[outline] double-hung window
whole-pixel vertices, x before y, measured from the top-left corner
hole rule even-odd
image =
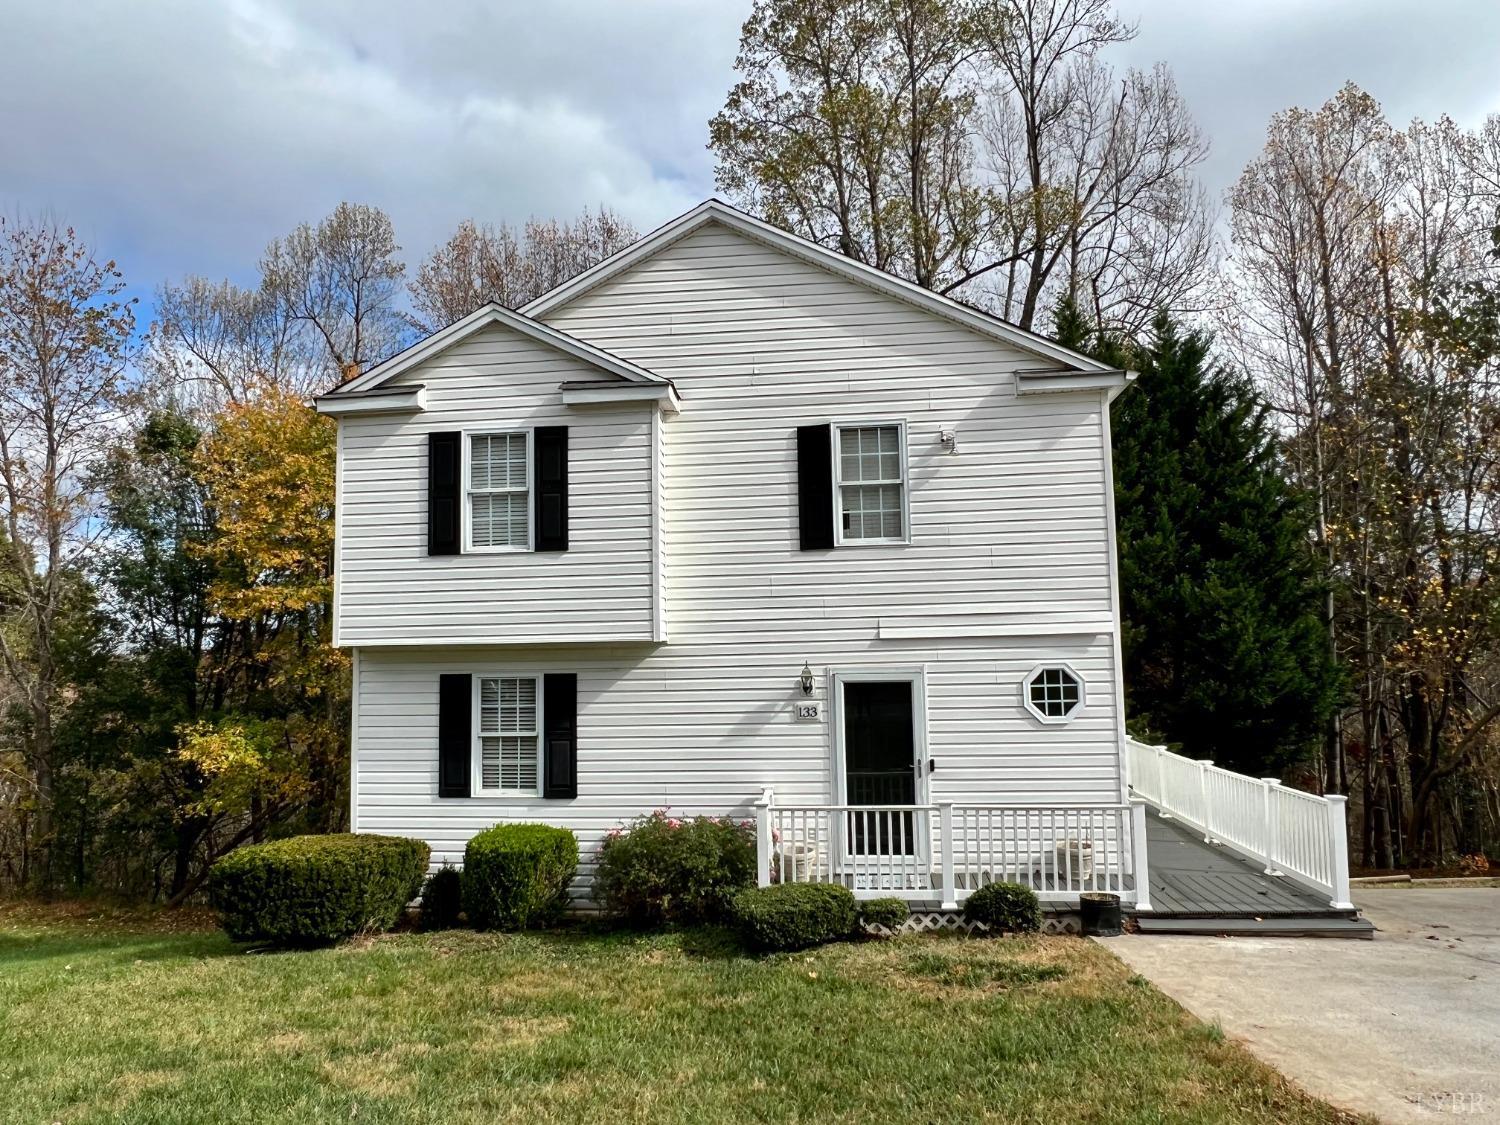
[[[539,790],[539,686],[537,677],[479,677],[478,791],[536,795]]]
[[[907,541],[907,480],[904,426],[899,423],[841,425],[836,427],[835,486],[839,508],[838,529],[840,543],[903,543]]]
[[[531,543],[531,511],[529,434],[520,432],[469,435],[467,482],[468,495],[469,541],[471,548],[529,550]]]

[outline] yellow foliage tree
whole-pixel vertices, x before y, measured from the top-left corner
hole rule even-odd
[[[254,826],[301,806],[308,829],[328,831],[342,827],[347,802],[341,799],[347,771],[348,658],[331,644],[336,429],[296,394],[268,384],[255,398],[226,406],[195,453],[195,467],[207,486],[216,532],[201,550],[216,566],[210,597],[216,611],[244,628],[231,656],[242,695],[217,727],[196,726],[179,731],[181,753],[204,773],[213,812],[247,815]]]

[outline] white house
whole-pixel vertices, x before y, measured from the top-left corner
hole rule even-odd
[[[354,656],[353,828],[425,838],[436,862],[460,862],[469,836],[499,821],[542,821],[575,829],[584,855],[580,894],[603,833],[655,808],[759,818],[763,879],[837,879],[864,896],[900,894],[916,905],[950,906],[987,879],[1022,879],[1053,900],[1100,888],[1136,899],[1144,825],[1127,800],[1108,406],[1131,376],[710,201],[517,312],[489,305],[318,400],[339,423],[335,640]]]

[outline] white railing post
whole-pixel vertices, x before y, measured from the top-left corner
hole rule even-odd
[[[957,908],[953,832],[953,801],[948,800],[939,802],[940,822],[940,857],[943,894],[942,901],[942,910],[952,910]]]
[[[1149,869],[1147,847],[1147,827],[1146,802],[1138,798],[1130,802],[1129,821],[1131,837],[1131,854],[1135,891],[1135,909],[1138,913],[1152,911],[1149,890]]]
[[[1198,796],[1199,800],[1198,823],[1202,826],[1204,842],[1213,842],[1209,812],[1210,808],[1207,781],[1208,771],[1213,765],[1212,760],[1198,760]]]
[[[1280,778],[1260,778],[1263,789],[1262,800],[1262,856],[1265,874],[1278,874],[1274,852],[1279,833],[1279,803],[1276,799],[1275,792],[1280,783]]]
[[[772,787],[764,787],[760,799],[755,803],[757,836],[757,881],[759,886],[768,886],[771,882],[772,838],[771,813],[774,796]]]
[[[1149,746],[1152,753],[1154,787],[1151,793],[1143,795],[1158,803],[1164,802],[1164,773],[1162,755],[1167,752],[1164,746]],[[1172,814],[1163,807],[1159,813],[1166,819],[1172,819]]]
[[[1331,904],[1334,909],[1347,910],[1355,909],[1350,894],[1346,816],[1347,796],[1328,794],[1324,798],[1327,803],[1331,870],[1332,898]]]

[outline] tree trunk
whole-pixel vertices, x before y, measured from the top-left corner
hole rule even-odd
[[[192,861],[197,845],[206,827],[205,819],[195,817],[180,823],[177,828],[174,849],[173,867],[168,893],[170,898],[175,898],[182,893],[188,884],[191,873]]]

